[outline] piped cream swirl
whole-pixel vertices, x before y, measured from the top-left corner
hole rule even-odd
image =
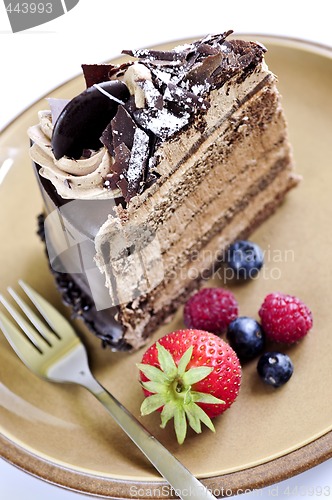
[[[56,160],[52,151],[51,140],[53,128],[51,111],[39,111],[39,123],[29,128],[28,134],[33,144],[30,149],[30,155],[32,160],[41,167],[38,174],[51,181],[60,196],[65,199],[107,199],[120,197],[122,195],[120,189],[110,190],[104,187],[103,183],[107,174],[110,174],[113,160],[105,147],[101,148],[95,152],[88,158],[83,158],[76,160],[66,157]]]

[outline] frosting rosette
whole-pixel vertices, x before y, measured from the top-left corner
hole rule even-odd
[[[52,116],[51,111],[39,111],[39,124],[29,128],[28,134],[33,144],[30,149],[30,155],[33,161],[40,166],[39,174],[43,177],[51,181],[60,196],[65,199],[103,199],[116,198],[122,195],[120,189],[106,189],[104,186],[105,178],[111,171],[113,160],[106,147],[102,147],[96,151],[91,151],[90,157],[82,157],[79,159],[74,159],[64,156],[58,160],[54,156],[52,149],[51,141],[53,129]]]

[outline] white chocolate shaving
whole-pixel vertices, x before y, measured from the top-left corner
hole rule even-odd
[[[109,92],[108,92],[98,84],[94,84],[93,87],[97,89],[100,92],[111,100],[112,100],[122,105],[125,104],[122,100],[119,99],[114,96]]]
[[[135,104],[137,108],[144,108],[146,99],[144,90],[142,88],[137,82],[152,81],[151,71],[145,65],[135,62],[126,71],[122,78],[122,79],[127,86],[131,95],[135,96]]]

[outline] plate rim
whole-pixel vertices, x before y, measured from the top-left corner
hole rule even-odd
[[[149,492],[139,498],[147,498],[151,499],[151,490],[163,492],[167,483],[163,481],[141,481],[106,477],[101,475],[91,474],[80,471],[54,463],[29,451],[0,433],[0,457],[27,473],[54,485],[70,490],[102,498],[112,498],[119,500],[133,498],[129,488],[134,487],[141,492]],[[268,486],[301,473],[327,460],[332,458],[332,430],[308,443],[286,454],[261,464],[221,475],[201,479],[204,484],[213,491],[221,492],[220,479],[224,479],[225,485],[224,490],[231,490],[235,494],[253,490]],[[332,59],[332,47],[321,43],[299,38],[280,35],[260,33],[246,33],[236,32],[232,35],[236,37],[252,38],[278,46],[287,46],[304,50]],[[41,100],[70,82],[78,78],[81,74],[77,74],[48,91],[25,108],[0,130],[0,136],[4,133],[23,115]],[[157,47],[188,41],[188,37],[183,39],[159,43]],[[116,61],[123,57],[120,53],[109,60]]]
[[[103,498],[111,498],[115,500],[127,500],[134,497],[130,492],[139,491],[141,500],[161,497],[170,498],[165,496],[166,481],[143,481],[109,478],[102,476],[83,473],[75,470],[54,464],[27,451],[0,435],[0,456],[8,462],[25,472],[39,479],[68,490]],[[244,493],[263,488],[287,479],[318,465],[332,457],[332,430],[319,438],[285,455],[259,465],[220,476],[216,476],[200,479],[204,485],[218,496],[222,496],[222,492],[228,496]],[[221,477],[225,486],[220,486]],[[155,492],[155,496],[151,497],[151,491]]]

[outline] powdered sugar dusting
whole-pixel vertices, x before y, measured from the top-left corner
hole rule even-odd
[[[143,82],[138,81],[137,84],[141,87],[144,92],[144,94],[147,106],[159,109],[163,109],[163,97],[151,81],[147,80]]]
[[[182,116],[178,116],[168,111],[165,107],[161,110],[153,110],[153,112],[149,112],[148,110],[143,110],[135,115],[136,119],[142,127],[148,129],[153,132],[156,136],[163,140],[166,140],[171,137],[182,128],[189,122],[190,114],[184,112]]]
[[[188,44],[185,44],[179,45],[173,48],[174,52],[182,53],[183,52],[186,50],[190,50],[192,47],[192,45],[187,43]]]
[[[141,179],[142,175],[142,171],[146,162],[148,156],[149,142],[149,138],[147,134],[141,129],[138,128],[135,130],[133,146],[126,175],[127,179],[129,183],[135,183]]]
[[[192,85],[191,89],[193,93],[197,95],[201,95],[207,92],[208,92],[210,86],[207,81],[203,84],[198,84]]]

